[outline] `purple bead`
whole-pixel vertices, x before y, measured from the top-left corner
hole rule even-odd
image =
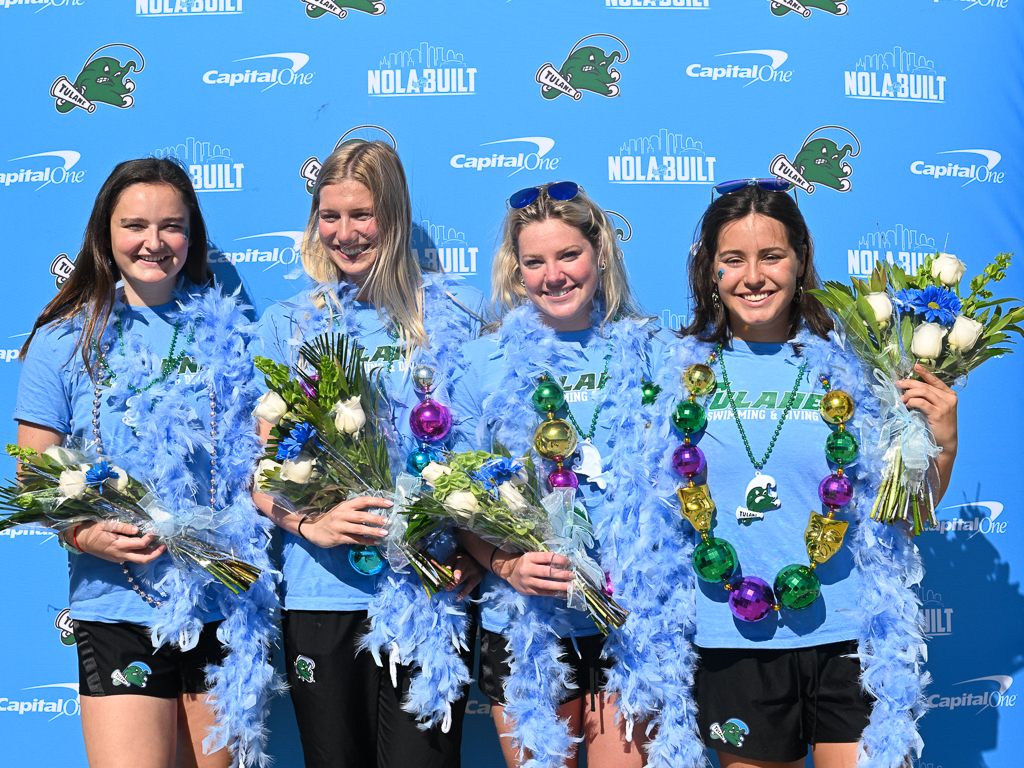
[[[774,595],[768,583],[757,577],[746,577],[734,585],[734,589],[729,592],[729,603],[730,609],[734,616],[741,621],[748,622],[756,622],[765,618],[772,610],[774,602]]]
[[[700,474],[706,468],[706,460],[702,451],[695,445],[684,443],[675,450],[672,457],[672,465],[674,470],[680,475],[686,477]]]
[[[428,399],[420,403],[412,409],[410,416],[410,427],[414,436],[421,441],[439,441],[444,439],[450,432],[452,425],[452,417],[450,409],[446,406],[432,399]]]
[[[578,478],[575,472],[567,468],[563,467],[553,470],[548,477],[548,483],[553,488],[578,488],[579,482]]]
[[[824,504],[831,507],[843,507],[851,501],[853,494],[853,486],[850,480],[844,475],[831,474],[822,480],[818,489],[819,497]]]

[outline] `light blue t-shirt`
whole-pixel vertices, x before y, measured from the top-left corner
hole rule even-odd
[[[483,412],[483,401],[502,384],[504,360],[497,333],[466,344],[463,352],[465,360],[462,374],[455,382],[455,409],[467,422],[464,433],[475,439],[474,448],[492,451],[496,423]],[[606,369],[606,356],[611,353],[610,341],[591,329],[555,334],[569,360],[568,372],[560,382],[565,390],[566,405],[555,415],[566,420],[570,412],[583,431],[580,440],[590,431],[594,414],[602,400],[602,375]],[[596,635],[599,631],[587,612],[566,608],[564,599],[549,597],[537,598],[551,603],[571,626],[571,636]],[[579,490],[591,521],[596,524],[604,513],[604,490],[584,476],[579,475]],[[600,454],[603,471],[610,470],[609,458],[615,438],[608,419],[598,414],[594,435],[590,441]],[[484,600],[481,605],[481,623],[488,631],[503,632],[508,626],[508,616],[496,610],[493,600]],[[485,594],[501,580],[487,571],[481,590]],[[521,416],[533,426],[539,425],[545,416],[532,411]],[[647,380],[652,380],[651,360],[637,360]],[[650,359],[660,360],[660,342]],[[600,555],[596,546],[591,552],[598,563]]]
[[[772,585],[777,573],[788,564],[809,565],[803,536],[811,510],[827,515],[827,510],[816,493],[820,481],[831,473],[825,454],[825,442],[832,429],[819,414],[818,405],[826,390],[818,378],[825,372],[808,366],[768,462],[762,468],[762,474],[775,478],[780,508],[764,512],[764,518],[745,525],[737,521],[737,508],[745,505],[747,487],[755,474],[729,404],[719,362],[712,364],[718,383],[714,395],[701,399],[707,409],[708,423],[704,433],[695,441],[707,458],[707,481],[717,509],[712,535],[732,543],[745,576],[757,576]],[[821,582],[821,595],[811,606],[798,610],[784,608],[753,624],[736,620],[729,610],[727,593],[721,585],[698,581],[696,646],[714,648],[795,648],[856,639],[859,627],[851,611],[856,607],[859,578],[849,543],[856,536],[849,507],[838,511],[835,518],[851,522],[842,549],[814,571]],[[753,454],[760,462],[783,413],[804,357],[796,357],[791,344],[749,343],[734,339],[725,349],[724,358],[736,405]]]
[[[92,440],[94,386],[74,345],[81,326],[77,323],[52,323],[38,330],[23,364],[14,419],[50,428],[88,441]],[[118,564],[91,555],[70,553],[70,615],[72,619],[112,623],[124,622],[147,625],[156,621],[156,609],[134,592]],[[176,303],[156,307],[124,306],[119,313],[124,337],[140,333],[146,346],[157,355],[169,353],[174,324],[169,318],[177,309]],[[180,365],[178,373],[167,380],[166,385],[184,389],[204,432],[208,433],[210,408],[208,390],[192,357],[187,357]],[[126,404],[104,395],[100,409],[101,437],[105,446],[110,445],[115,432],[124,438],[131,430],[122,421]],[[210,456],[204,446],[196,445],[188,461],[188,468],[197,479],[196,505],[206,505],[209,501]],[[207,605],[197,607],[197,616],[205,622],[223,619],[208,591]],[[154,578],[158,581],[171,565],[169,554],[163,554],[154,565]],[[180,329],[174,354],[190,351],[187,342],[189,329]],[[131,466],[111,455],[110,460],[144,480]],[[119,349],[116,340],[108,355],[118,355]],[[207,590],[220,588],[211,584]]]
[[[322,548],[298,536],[283,531],[282,593],[286,610],[346,611],[368,609],[379,581],[392,573],[387,566],[376,576],[366,576],[356,571],[348,561],[350,545]],[[403,457],[417,445],[409,427],[409,412],[423,397],[415,391],[408,373],[408,363],[381,320],[374,304],[354,301],[355,325],[359,330],[357,336],[370,370],[380,369],[391,410],[393,427],[404,444],[398,448]],[[257,340],[253,343],[252,352],[290,365],[294,362],[299,346],[288,342],[300,334],[298,316],[308,304],[308,291],[289,300],[269,306],[260,320]],[[481,317],[484,310],[484,296],[471,287],[459,286],[451,291],[461,303]],[[479,321],[450,299],[444,299],[450,303],[467,340],[479,334]],[[441,388],[432,395],[439,402],[449,405],[446,393]],[[388,509],[381,509],[379,514],[386,515]],[[266,384],[260,376],[261,387]]]

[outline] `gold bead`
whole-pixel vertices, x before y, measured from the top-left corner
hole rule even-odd
[[[537,429],[534,436],[534,447],[541,456],[548,459],[553,459],[557,457],[566,458],[575,452],[577,444],[577,436],[573,427],[565,419],[546,419]]]
[[[841,424],[851,419],[854,412],[854,403],[852,397],[844,391],[838,390],[832,390],[821,399],[819,409],[823,418],[830,424]]]
[[[707,365],[698,363],[688,367],[684,373],[683,378],[684,387],[694,396],[702,396],[712,393],[715,389],[717,384],[715,375],[711,368]]]

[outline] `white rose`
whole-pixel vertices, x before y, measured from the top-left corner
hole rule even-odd
[[[312,476],[314,458],[313,455],[307,452],[301,452],[293,459],[286,459],[281,463],[280,478],[289,481],[299,484],[304,484],[308,483]]]
[[[939,253],[933,261],[931,267],[931,277],[940,281],[943,285],[951,287],[956,285],[966,272],[966,264],[960,260],[955,255],[944,253]]]
[[[442,476],[451,474],[452,470],[448,466],[431,461],[421,472],[420,475],[424,481],[431,486],[435,485],[437,479]]]
[[[255,481],[255,486],[256,490],[263,490],[263,483],[267,472],[276,469],[281,469],[282,465],[270,459],[262,459],[259,463],[256,474]]]
[[[335,407],[335,427],[340,431],[349,434],[354,434],[360,431],[366,422],[366,416],[361,407],[359,396],[353,396],[347,400],[337,403]]]
[[[285,400],[275,392],[269,391],[257,399],[257,406],[253,409],[253,414],[272,425],[277,425],[283,417],[288,412],[288,406]]]
[[[70,466],[78,463],[78,456],[77,452],[69,450],[57,445],[50,445],[42,454],[54,460],[63,466]]]
[[[919,358],[936,360],[942,354],[942,341],[947,332],[942,325],[935,323],[923,323],[914,330],[911,348],[912,353]]]
[[[962,351],[967,351],[974,347],[984,329],[984,325],[963,315],[958,315],[948,336],[949,345]]]
[[[466,491],[457,491],[450,494],[445,498],[444,503],[451,508],[468,512],[475,512],[478,508],[478,503],[476,498],[472,492]]]
[[[115,466],[111,466],[110,472],[115,476],[108,478],[104,481],[106,485],[113,487],[115,491],[122,492],[126,489],[129,483],[129,477],[126,471],[119,467]]]
[[[865,298],[873,310],[876,322],[880,324],[886,324],[892,316],[893,306],[887,294],[883,292],[866,293]]]
[[[512,482],[506,481],[498,485],[498,493],[512,511],[517,512],[525,510],[529,505],[525,497],[513,486]]]
[[[59,477],[59,491],[62,496],[73,499],[80,499],[84,496],[86,489],[86,477],[85,472],[78,470],[64,470]]]

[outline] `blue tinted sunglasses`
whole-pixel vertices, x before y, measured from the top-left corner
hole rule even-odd
[[[571,181],[564,181],[536,187],[524,188],[514,193],[508,200],[508,205],[514,209],[521,209],[528,206],[538,199],[541,192],[545,191],[548,197],[555,200],[566,201],[574,199],[581,190],[579,185]]]
[[[768,178],[754,178],[734,180],[723,182],[713,187],[712,192],[712,200],[716,191],[720,195],[724,195],[735,192],[748,186],[757,186],[767,191],[776,192],[787,192],[796,185],[779,177],[770,177]]]

